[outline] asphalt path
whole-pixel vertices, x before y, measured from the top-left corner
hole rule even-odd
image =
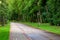
[[[11,24],[10,33],[10,40],[60,40],[60,36],[46,32],[41,30],[37,29],[31,27],[20,23],[16,23],[12,22]]]

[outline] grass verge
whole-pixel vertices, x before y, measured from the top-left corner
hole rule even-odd
[[[4,25],[6,26],[0,27],[0,40],[9,40],[9,36],[10,24],[9,24]]]
[[[41,24],[28,22],[23,22],[23,24],[29,25],[29,26],[40,29],[46,31],[53,33],[60,35],[60,26],[52,26],[47,23],[43,23]]]

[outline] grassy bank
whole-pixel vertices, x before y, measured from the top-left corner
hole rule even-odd
[[[9,36],[10,24],[8,24],[4,26],[0,26],[0,40],[9,40]]]
[[[43,23],[41,24],[28,22],[22,22],[25,24],[31,26],[35,28],[41,29],[49,32],[59,34],[60,36],[60,26],[52,26],[47,23]]]

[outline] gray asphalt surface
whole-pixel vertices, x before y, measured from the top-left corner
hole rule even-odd
[[[25,33],[22,31],[23,30],[19,28],[16,23],[11,23],[10,34],[10,39],[8,40],[29,40],[26,35],[25,37]]]
[[[17,39],[16,40],[27,40],[27,39],[29,40],[60,40],[60,36],[54,34],[51,34],[51,33],[47,33],[48,32],[42,31],[42,30],[38,30],[39,29],[32,28],[28,26],[20,23],[11,23],[11,28],[13,29],[11,31],[12,31],[12,33],[10,36],[11,37],[11,35],[13,35],[12,39],[14,37],[15,38],[16,37]],[[23,33],[27,35],[24,37]],[[18,34],[18,36],[16,36],[16,33]],[[14,28],[17,28],[17,29],[14,29]],[[12,31],[14,29],[14,31]],[[20,31],[18,31],[19,29]],[[14,36],[13,34],[15,34]],[[28,39],[29,37],[30,39]],[[15,27],[15,26],[17,26]],[[14,27],[13,26],[14,26]],[[15,31],[15,32],[14,31]],[[14,33],[13,33],[14,32]],[[22,37],[21,37],[22,36]],[[11,38],[10,38],[11,39]],[[20,38],[20,39],[19,39]]]

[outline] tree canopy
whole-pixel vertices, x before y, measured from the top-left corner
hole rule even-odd
[[[8,18],[8,20],[26,21],[25,22],[39,22],[39,23],[50,23],[51,25],[58,25],[59,26],[60,25],[60,0],[0,0],[3,1],[3,3],[2,4],[0,4],[1,6],[0,6],[0,17],[2,16],[3,17],[4,16],[4,19],[2,19],[0,18],[0,20],[3,20],[5,19]],[[2,13],[3,13],[3,16]],[[4,3],[4,4],[3,3]],[[3,6],[2,6],[3,5]],[[6,17],[5,17],[6,16]]]

